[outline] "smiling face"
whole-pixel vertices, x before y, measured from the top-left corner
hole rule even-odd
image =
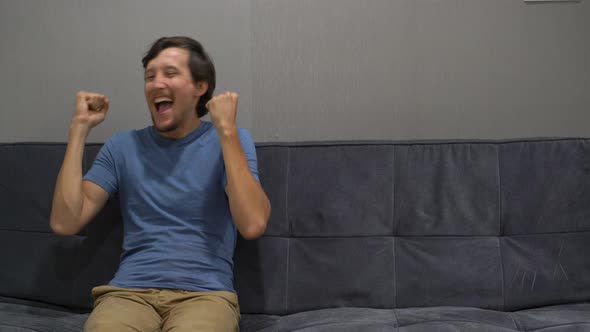
[[[144,92],[154,126],[164,136],[175,139],[181,138],[199,126],[200,122],[195,110],[199,97],[207,91],[207,82],[193,82],[191,73],[188,65],[189,51],[181,48],[171,47],[163,50],[153,59],[146,66],[144,81]]]

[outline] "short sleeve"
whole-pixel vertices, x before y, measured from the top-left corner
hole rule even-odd
[[[108,192],[110,196],[114,195],[118,190],[117,164],[116,153],[112,139],[110,139],[100,149],[89,171],[85,175],[83,179],[95,183]]]
[[[256,181],[260,182],[258,170],[255,144],[252,138],[247,130],[239,127],[238,132],[240,141],[251,172]],[[223,180],[223,188],[227,187],[227,176],[224,171]]]

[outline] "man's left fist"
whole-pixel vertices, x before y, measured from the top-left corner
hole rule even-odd
[[[238,94],[231,92],[225,92],[225,93],[215,96],[205,105],[208,110],[213,124],[218,131],[221,132],[228,130],[232,130],[236,128],[236,122],[238,98]]]

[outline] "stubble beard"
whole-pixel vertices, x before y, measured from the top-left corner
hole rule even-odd
[[[179,124],[177,120],[173,120],[170,124],[164,127],[161,127],[157,125],[153,114],[150,114],[153,125],[159,132],[164,133],[170,132],[176,130],[179,126]]]

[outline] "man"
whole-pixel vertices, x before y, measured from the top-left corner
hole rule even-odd
[[[212,98],[215,82],[215,70],[212,62],[200,43],[188,37],[170,37],[157,40],[142,60],[145,71],[144,90],[153,125],[143,129],[117,133],[104,144],[91,168],[83,179],[81,166],[84,146],[90,130],[104,120],[109,108],[109,101],[104,95],[80,91],[77,95],[64,161],[57,179],[50,222],[52,229],[59,235],[75,235],[96,215],[110,197],[118,192],[124,224],[123,250],[119,267],[109,285],[95,287],[92,292],[96,305],[85,326],[85,331],[237,331],[240,317],[239,308],[233,284],[233,256],[237,230],[245,239],[255,239],[264,233],[270,213],[270,204],[258,181],[255,149],[251,138],[245,130],[236,128],[238,95],[228,92]],[[199,119],[209,111],[211,123]]]

